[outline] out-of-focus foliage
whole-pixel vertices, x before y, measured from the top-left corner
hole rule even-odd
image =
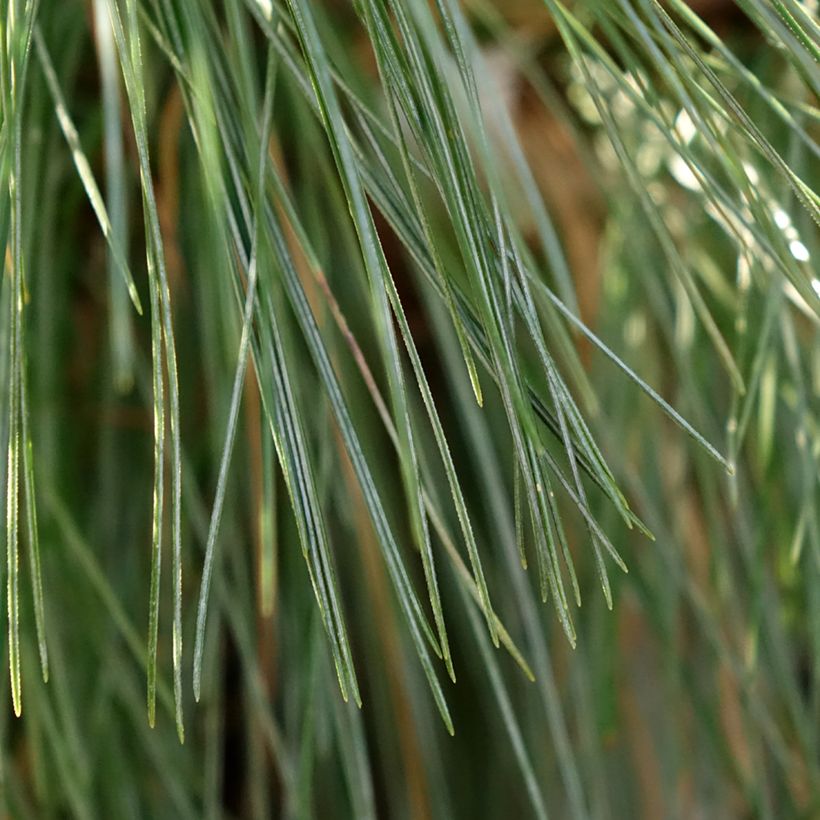
[[[8,672],[0,724],[0,802],[9,817],[687,817],[815,817],[820,810],[820,276],[818,272],[820,31],[815,0],[592,0],[468,0],[4,0],[0,14],[0,239],[6,250],[0,297],[0,364]]]

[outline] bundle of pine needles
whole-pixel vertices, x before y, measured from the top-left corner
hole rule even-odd
[[[8,458],[0,482],[5,501],[8,709],[0,710],[0,810],[8,817],[766,817],[815,817],[820,810],[820,206],[820,31],[815,0],[591,0],[468,0],[4,0],[0,20],[0,239],[6,250],[0,294],[0,436]]]

